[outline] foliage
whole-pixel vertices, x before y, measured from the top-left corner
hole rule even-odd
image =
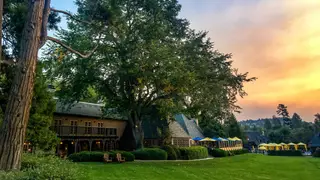
[[[235,155],[237,155],[249,153],[249,150],[245,148],[237,150],[230,151]]]
[[[48,72],[52,72],[51,77],[57,77],[60,89],[57,96],[69,102],[77,101],[84,98],[88,93],[88,87],[93,87],[102,99],[107,101],[106,107],[113,107],[127,116],[132,133],[133,140],[138,148],[142,147],[143,141],[141,122],[146,109],[155,104],[164,112],[166,118],[186,106],[188,112],[192,115],[196,115],[201,111],[211,117],[219,117],[220,121],[230,111],[240,110],[236,103],[237,95],[244,96],[243,83],[254,80],[254,78],[249,78],[247,73],[242,74],[232,67],[231,55],[221,53],[213,49],[213,44],[207,37],[207,33],[203,32],[197,33],[189,27],[187,20],[178,17],[181,7],[176,0],[160,1],[149,0],[143,1],[127,0],[129,1],[121,0],[117,1],[100,1],[100,8],[108,11],[111,16],[108,28],[101,32],[104,39],[100,41],[90,40],[98,36],[100,29],[94,29],[82,25],[77,22],[70,22],[68,31],[60,31],[59,36],[65,43],[80,50],[86,50],[99,44],[99,49],[89,58],[80,60],[73,56],[67,54],[61,58],[62,62],[53,62],[59,55],[50,56],[45,58],[50,63]],[[91,0],[78,0],[78,16],[85,19],[99,20],[103,14],[99,11],[92,16]],[[51,52],[61,48],[52,44],[46,51]],[[190,99],[192,103],[187,103],[185,99]]]
[[[273,156],[303,156],[302,152],[299,150],[295,150],[281,151],[277,151],[273,150],[275,151],[268,151],[268,155]]]
[[[68,156],[68,160],[69,159],[74,162],[103,162],[103,159],[104,153],[102,152],[97,151],[97,152],[82,151],[78,153],[74,153]]]
[[[291,119],[292,123],[292,128],[300,128],[302,125],[302,120],[300,116],[296,113],[294,113]]]
[[[125,157],[125,160],[128,161],[134,161],[135,158],[133,154],[129,152],[121,151],[100,152],[98,151],[96,152],[82,151],[78,153],[74,153],[68,156],[68,159],[74,162],[103,162],[103,157],[105,153],[108,153],[113,160],[115,160],[117,152],[118,153],[120,153],[122,157]]]
[[[227,152],[221,149],[217,148],[214,148],[209,150],[209,154],[214,157],[224,157],[228,156]]]
[[[136,159],[145,160],[167,160],[168,156],[167,152],[161,149],[157,148],[142,148],[144,149],[139,149],[133,152],[134,155]]]
[[[320,132],[320,115],[318,112],[316,115],[315,113],[315,118],[314,122],[315,126],[317,132]]]
[[[269,119],[266,119],[265,122],[264,127],[267,131],[268,130],[272,129],[272,125]]]
[[[194,146],[190,147],[180,147],[179,149],[181,154],[181,158],[185,160],[199,159],[203,159],[208,157],[208,151],[206,147],[198,146]]]
[[[165,145],[160,148],[164,150],[167,152],[168,156],[168,160],[177,160],[178,158],[177,154],[175,150],[172,146],[173,145]]]
[[[207,137],[225,137],[225,132],[223,126],[220,122],[220,121],[213,119],[205,119],[206,118],[202,117],[200,122],[199,123],[199,124],[203,132],[203,135]]]
[[[3,180],[41,180],[45,179],[66,180],[74,180],[83,179],[87,178],[85,173],[80,170],[79,166],[69,161],[61,160],[60,158],[53,156],[38,156],[31,154],[24,154],[22,160],[22,171],[18,172],[13,171],[9,172],[0,172],[0,179]]]
[[[317,157],[320,158],[320,148],[316,149],[317,150],[313,153],[313,157]]]
[[[277,108],[277,114],[283,118],[284,125],[286,125],[290,127],[292,126],[292,124],[291,120],[289,116],[289,113],[287,109],[287,108],[288,107],[283,104],[279,104]]]
[[[225,122],[224,127],[225,125],[225,130],[228,137],[237,137],[243,139],[244,135],[244,134],[234,114],[232,114]]]

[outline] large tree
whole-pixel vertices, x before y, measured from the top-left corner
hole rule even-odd
[[[254,80],[247,77],[247,73],[241,74],[231,67],[230,55],[220,53],[213,48],[205,33],[196,33],[190,29],[186,20],[178,17],[181,6],[174,0],[159,1],[151,0],[142,1],[130,0],[119,0],[117,1],[105,1],[100,5],[104,8],[109,8],[113,18],[108,30],[102,32],[104,39],[100,42],[101,46],[97,49],[95,54],[87,60],[80,60],[73,56],[67,54],[62,57],[61,63],[52,64],[56,71],[55,77],[59,77],[60,85],[59,97],[72,102],[80,100],[87,94],[89,86],[94,87],[100,96],[108,102],[107,106],[116,108],[127,116],[132,139],[135,148],[143,147],[142,117],[150,106],[155,104],[159,107],[170,111],[184,107],[196,109],[192,112],[208,111],[210,115],[217,114],[223,116],[235,108],[236,94],[244,95],[243,82]],[[77,21],[68,24],[69,31],[60,31],[60,39],[78,49],[85,49],[95,43],[89,40],[95,30],[80,25]],[[78,0],[77,5],[79,6],[78,13],[80,17],[85,19],[92,8],[88,6],[89,0]],[[48,51],[60,50],[60,46],[51,46]],[[53,58],[59,58],[58,53],[56,57],[48,57],[49,61]],[[187,100],[191,100],[191,104],[186,104]]]
[[[278,115],[282,117],[284,125],[291,127],[292,126],[292,122],[290,118],[289,113],[287,109],[287,108],[288,107],[283,104],[279,104],[277,107],[277,111],[276,111]]]
[[[231,114],[228,119],[227,118],[224,125],[225,127],[226,133],[228,137],[235,137],[244,138],[244,134],[240,126],[240,125],[236,119],[236,118],[234,114]]]
[[[264,127],[267,131],[268,130],[272,129],[272,125],[269,119],[266,119],[264,123]]]
[[[27,1],[18,1],[9,2],[8,7],[22,7],[22,12],[21,18],[25,18],[21,22],[25,22],[21,31],[16,31],[16,37],[14,36],[8,38],[4,36],[4,39],[12,44],[14,48],[10,49],[17,54],[16,59],[17,63],[7,104],[0,133],[0,169],[4,170],[19,169],[21,164],[22,149],[25,138],[25,133],[29,118],[31,103],[33,95],[34,82],[38,51],[45,43],[47,39],[60,44],[65,48],[81,57],[85,58],[91,55],[92,52],[87,55],[84,55],[63,44],[62,42],[55,38],[47,36],[48,22],[49,21],[51,12],[59,12],[71,16],[71,14],[67,12],[57,10],[50,8],[50,0],[29,0],[27,6],[26,5]],[[13,22],[9,15],[4,17],[4,23],[10,27]],[[8,33],[12,32],[12,29],[6,29]],[[15,3],[20,6],[15,6],[9,3]],[[92,20],[90,23],[92,27],[94,27]],[[27,7],[24,10],[23,12],[23,7]],[[16,24],[12,27],[17,27]]]
[[[292,128],[296,129],[294,128],[300,128],[302,125],[302,120],[300,116],[296,113],[294,113],[291,119],[292,123]]]

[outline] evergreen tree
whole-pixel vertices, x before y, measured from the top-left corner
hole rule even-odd
[[[296,129],[294,128],[300,128],[302,125],[302,120],[300,116],[296,113],[294,113],[291,120],[292,122],[292,128]]]
[[[240,126],[240,125],[236,119],[237,118],[233,115],[235,114],[231,114],[230,116],[225,122],[224,127],[225,125],[226,135],[229,137],[237,137],[242,139],[244,138],[244,134]]]
[[[279,104],[277,108],[277,114],[283,118],[283,121],[284,125],[289,126],[287,127],[292,127],[292,122],[289,116],[289,113],[287,109],[287,108],[288,107],[283,104]]]
[[[264,124],[264,128],[267,130],[268,130],[272,129],[272,125],[269,119],[266,119]]]

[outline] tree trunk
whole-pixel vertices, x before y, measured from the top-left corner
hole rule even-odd
[[[140,117],[137,112],[133,111],[131,114],[130,121],[131,124],[132,122],[131,128],[132,126],[132,131],[136,146],[136,150],[137,149],[143,148],[144,136],[144,134],[142,126],[142,121]]]
[[[2,22],[3,14],[3,9],[4,3],[3,1],[5,0],[0,0],[0,65],[1,67],[1,63],[3,59],[2,58],[2,26],[3,20]]]
[[[44,4],[44,0],[29,0],[28,14],[25,26],[23,31],[17,68],[15,72],[15,75],[11,89],[9,98],[4,117],[4,120],[1,128],[0,137],[0,169],[3,170],[20,169],[21,163],[21,157],[23,150],[23,145],[25,138],[25,133],[28,121],[34,84],[34,80],[40,37]]]

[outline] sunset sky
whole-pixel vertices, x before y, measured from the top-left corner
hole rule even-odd
[[[243,108],[242,113],[237,116],[239,120],[269,117],[275,114],[277,105],[280,103],[286,104],[291,115],[296,111],[305,121],[313,121],[313,115],[320,111],[320,82],[317,81],[320,77],[320,31],[320,0],[179,0],[182,5],[182,10],[180,16],[189,20],[192,28],[199,30],[204,30],[209,31],[209,36],[215,44],[215,48],[219,49],[220,51],[233,54],[234,66],[242,72],[249,72],[251,76],[259,77],[256,82],[245,84],[245,89],[249,95],[239,101],[239,105]],[[75,12],[76,8],[71,0],[51,0],[54,7]]]

